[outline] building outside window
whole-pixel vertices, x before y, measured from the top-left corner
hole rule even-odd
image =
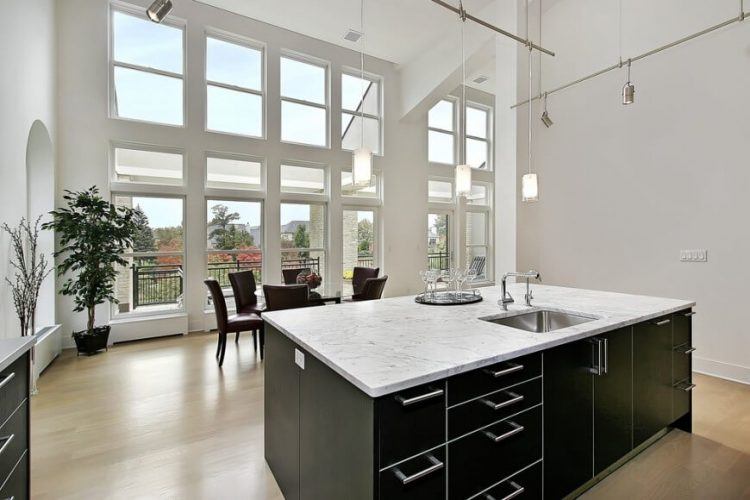
[[[206,69],[207,95],[206,130],[255,137],[264,137],[264,51],[262,45],[232,36],[215,33],[211,33],[206,38]]]
[[[280,60],[281,128],[281,141],[323,147],[327,147],[329,143],[328,123],[329,101],[329,87],[328,64],[303,56],[283,55]]]
[[[446,211],[433,211],[431,210],[427,218],[427,268],[431,270],[446,270],[450,269],[452,261],[451,248],[452,212]]]
[[[298,203],[282,202],[280,206],[280,231],[281,265],[282,270],[293,269],[314,271],[324,278],[324,286],[328,286],[327,279],[327,246],[326,203]]]
[[[377,249],[377,229],[376,224],[377,220],[375,208],[366,208],[346,207],[342,213],[343,230],[342,239],[343,275],[342,290],[345,297],[353,294],[352,279],[354,267],[365,267],[370,268],[379,267],[376,253]]]
[[[341,81],[342,105],[341,128],[342,149],[349,150],[355,150],[363,145],[371,150],[375,154],[382,154],[382,119],[381,82],[379,78],[365,75],[364,79],[358,74],[343,72]]]
[[[184,199],[179,197],[166,197],[131,194],[114,194],[114,204],[135,209],[137,228],[132,248],[123,256],[128,262],[128,267],[120,269],[115,284],[115,291],[119,304],[113,304],[114,315],[129,313],[157,313],[167,311],[180,311],[184,309]]]
[[[110,99],[110,113],[112,117],[178,126],[184,126],[184,26],[168,17],[160,25],[149,21],[142,10],[115,6],[111,7]]]

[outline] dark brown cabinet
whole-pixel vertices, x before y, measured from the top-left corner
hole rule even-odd
[[[13,498],[17,500],[29,499],[30,481],[29,458],[30,439],[29,430],[29,390],[30,368],[30,354],[27,351],[0,372],[0,499]]]
[[[691,412],[691,392],[694,386],[692,382],[692,354],[695,349],[692,343],[692,324],[691,317],[695,314],[691,311],[683,311],[674,315],[673,333],[672,344],[673,373],[672,377],[673,387],[673,407],[672,420],[678,420]]]
[[[445,498],[445,476],[446,472],[445,461],[445,447],[440,447],[391,467],[380,472],[379,479],[379,500],[429,500]]]
[[[633,355],[634,375],[633,400],[634,446],[638,446],[672,423],[672,401],[673,393],[672,368],[672,354],[673,350],[672,337],[672,316],[670,315],[635,325],[633,333]]]

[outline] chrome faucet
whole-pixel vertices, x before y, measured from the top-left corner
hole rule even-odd
[[[530,289],[530,279],[534,279],[541,280],[540,273],[533,270],[526,272],[509,272],[504,274],[501,283],[501,292],[502,296],[498,303],[503,309],[507,311],[507,305],[515,301],[507,289],[506,281],[508,277],[521,277],[526,279],[526,294],[524,295],[525,305],[530,307],[533,297],[532,292]]]

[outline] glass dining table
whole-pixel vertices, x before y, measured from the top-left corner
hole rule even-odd
[[[331,286],[328,287],[324,285],[309,291],[308,300],[311,304],[319,305],[323,305],[327,303],[341,304],[342,300],[342,294],[341,290]],[[265,308],[265,299],[262,287],[259,287],[255,293],[258,299],[258,305]]]

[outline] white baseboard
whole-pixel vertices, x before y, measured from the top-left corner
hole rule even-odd
[[[693,356],[693,371],[704,374],[717,377],[728,380],[745,384],[750,384],[750,367],[732,364]]]
[[[61,352],[63,345],[61,324],[51,326],[40,329],[35,335],[36,339],[34,350],[34,357],[33,372],[34,380],[37,380],[43,371]]]

